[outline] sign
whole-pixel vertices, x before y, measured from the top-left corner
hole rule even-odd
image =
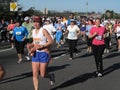
[[[10,11],[18,11],[18,6],[16,2],[11,2],[10,5]]]

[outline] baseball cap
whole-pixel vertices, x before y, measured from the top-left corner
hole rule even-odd
[[[35,16],[33,20],[35,22],[41,22],[42,20],[39,16]]]
[[[70,19],[71,23],[72,22],[76,21],[74,19]]]
[[[31,18],[27,16],[23,19],[26,21],[30,19]]]
[[[46,21],[50,21],[50,18],[47,18]]]
[[[61,19],[58,19],[59,22]]]

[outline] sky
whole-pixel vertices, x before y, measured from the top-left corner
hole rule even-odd
[[[22,5],[20,6],[22,6],[24,11],[27,10],[31,7],[35,7],[36,10],[40,10],[43,11],[45,7],[46,8],[49,10],[54,10],[63,12],[61,11],[67,11],[65,10],[69,11],[80,12],[84,12],[89,11],[89,12],[93,11],[98,12],[105,12],[107,10],[113,10],[115,12],[120,13],[120,0],[115,1],[113,0],[19,0],[18,3]],[[88,2],[88,6],[87,7],[86,2]]]

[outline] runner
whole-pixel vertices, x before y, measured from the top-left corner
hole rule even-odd
[[[16,21],[16,27],[14,28],[13,35],[11,39],[11,40],[15,40],[15,45],[18,56],[18,63],[21,63],[22,59],[23,61],[23,56],[25,56],[24,53],[25,40],[28,34],[28,32],[26,28],[20,25],[22,24],[18,21]]]
[[[40,21],[39,16],[34,22],[34,26],[35,28],[32,32],[33,40],[33,44],[31,44],[29,45],[31,56],[32,54],[32,64],[33,78],[34,90],[38,90],[39,88],[39,84],[38,86],[39,82],[39,71],[41,76],[41,77],[45,78],[46,76],[46,69],[47,69],[50,58],[50,53],[49,48],[53,41],[50,35],[47,31],[47,30],[42,28],[42,23]],[[52,77],[50,74],[49,74],[48,73],[48,77],[50,77],[50,81]],[[53,82],[51,81],[52,86],[53,84]]]
[[[118,25],[115,30],[117,40],[118,48],[119,53],[120,51],[120,23],[119,21]]]
[[[13,34],[13,30],[15,26],[14,22],[11,18],[10,23],[7,28],[7,30],[9,33],[9,39],[11,46],[11,48],[14,48],[14,42],[15,41],[11,40],[11,38]]]
[[[108,22],[105,26],[105,43],[106,47],[104,51],[104,53],[109,53],[110,45],[110,43],[111,37],[110,37],[112,33],[112,29],[108,27],[110,26],[109,25]]]
[[[95,26],[91,28],[89,35],[89,38],[92,38],[92,47],[93,53],[95,60],[97,71],[96,73],[98,77],[102,77],[103,69],[103,63],[102,56],[104,52],[105,47],[105,43],[104,38],[105,28],[101,26],[100,25],[100,20],[98,17],[95,21]]]
[[[73,19],[71,19],[71,23],[70,24],[67,28],[67,32],[65,33],[68,33],[67,40],[68,45],[70,53],[70,58],[68,59],[72,60],[73,58],[73,52],[76,52],[77,54],[77,48],[76,48],[78,37],[79,33],[80,35],[80,30],[78,26],[76,25],[75,24],[75,20]]]
[[[80,29],[82,38],[82,41],[85,41],[85,37],[86,25],[86,21],[83,19],[81,23]]]
[[[54,41],[54,35],[56,31],[55,27],[51,24],[51,22],[50,18],[47,18],[45,23],[47,23],[42,27],[48,31]]]
[[[86,36],[87,44],[88,48],[87,46],[87,52],[91,53],[92,51],[92,39],[91,39],[88,37],[91,29],[93,26],[93,21],[89,19],[88,22],[88,24],[86,26]]]
[[[60,47],[62,42],[63,42],[62,39],[63,34],[64,26],[61,22],[61,19],[58,19],[58,21],[55,25],[56,30],[57,30],[55,35],[56,37],[57,48],[59,48]]]
[[[33,24],[34,23],[30,22],[30,17],[26,16],[24,19],[24,23],[23,21],[22,26],[24,26],[28,31],[28,36],[26,37],[26,41],[27,51],[30,51],[29,50],[29,48],[28,47],[31,42],[32,44],[32,36]],[[28,53],[26,57],[28,61],[29,59],[30,61],[30,57],[29,52]]]

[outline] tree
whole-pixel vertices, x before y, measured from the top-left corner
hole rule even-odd
[[[0,19],[4,18],[5,19],[9,20],[10,19],[14,17],[12,16],[17,17],[18,13],[19,12],[10,12],[10,2],[15,2],[13,1],[18,2],[18,0],[0,0],[0,17],[1,15]],[[21,8],[19,3],[18,5],[19,7],[18,6],[18,11],[22,10],[22,6]]]
[[[120,19],[120,14],[116,13],[112,10],[106,10],[104,14],[103,12],[102,18],[109,19],[107,18],[116,19]]]

